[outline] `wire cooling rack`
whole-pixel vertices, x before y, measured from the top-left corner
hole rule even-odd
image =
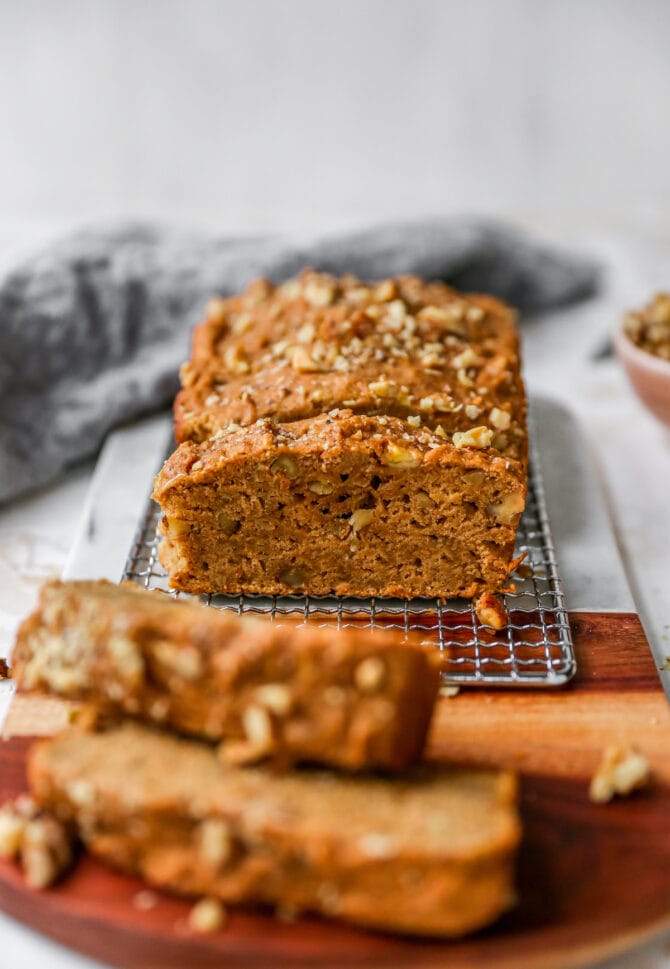
[[[209,595],[199,597],[205,604],[243,614],[267,615],[270,620],[279,621],[283,618],[344,628],[392,628],[420,634],[423,644],[436,646],[442,653],[444,683],[473,685],[555,687],[566,683],[576,670],[570,627],[547,512],[539,463],[535,451],[531,451],[528,498],[517,536],[517,554],[526,553],[523,565],[511,579],[515,588],[501,597],[507,614],[508,624],[498,632],[479,623],[472,601],[460,600],[318,597],[311,596]],[[167,576],[158,559],[160,508],[149,499],[122,576],[148,588],[169,591],[173,597],[191,597],[169,589]]]

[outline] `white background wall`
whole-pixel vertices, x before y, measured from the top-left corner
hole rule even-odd
[[[104,216],[139,215],[213,224],[225,231],[313,229],[370,219],[468,209],[516,213],[590,214],[602,219],[624,214],[662,222],[670,208],[670,3],[665,0],[213,0],[0,0],[0,220],[5,225],[81,221]]]

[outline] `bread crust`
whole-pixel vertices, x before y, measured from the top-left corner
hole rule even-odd
[[[491,922],[511,905],[513,863],[520,832],[514,778],[503,772],[423,769],[401,780],[298,771],[281,775],[259,768],[225,768],[206,744],[176,738],[130,722],[112,731],[98,734],[73,733],[34,745],[29,756],[29,784],[37,803],[64,820],[75,823],[88,850],[113,866],[139,875],[153,885],[187,895],[219,897],[222,901],[282,905],[286,910],[316,912],[364,926],[407,934],[450,937],[469,932]]]
[[[366,768],[400,771],[420,759],[439,685],[438,654],[419,645],[419,636],[406,636],[394,630],[345,629],[335,630],[286,620],[273,622],[243,617],[195,603],[177,602],[162,593],[145,591],[131,583],[53,581],[42,588],[39,604],[19,629],[13,655],[13,675],[21,689],[46,691],[71,699],[93,703],[107,713],[130,715],[222,744],[220,755],[240,761],[269,760],[282,767],[307,760],[355,771]]]

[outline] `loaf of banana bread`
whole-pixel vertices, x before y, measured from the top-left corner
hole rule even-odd
[[[174,587],[194,592],[334,593],[355,596],[469,596],[502,588],[511,568],[516,527],[525,503],[527,453],[526,400],[520,373],[518,338],[513,311],[492,297],[460,295],[445,285],[402,276],[369,286],[352,277],[338,278],[309,271],[279,286],[259,280],[240,296],[212,302],[207,320],[195,331],[192,360],[181,369],[183,386],[175,405],[175,432],[180,445],[157,478],[154,495],[165,513],[162,559]]]
[[[263,769],[224,766],[208,744],[166,734],[129,722],[102,734],[74,732],[33,745],[29,757],[29,784],[37,804],[62,820],[75,823],[88,850],[118,869],[138,874],[153,885],[187,895],[217,897],[224,901],[280,905],[286,909],[312,911],[365,926],[413,935],[457,936],[490,923],[511,905],[514,856],[520,834],[514,778],[507,773],[424,768],[400,780],[305,771],[279,774]]]
[[[148,592],[131,583],[51,581],[43,586],[38,607],[20,626],[13,654],[13,674],[21,689],[39,690],[90,702],[107,711],[134,715],[190,734],[222,742],[220,752],[227,761],[244,762],[269,758],[286,766],[295,761],[312,761],[350,769],[373,768],[400,770],[420,759],[439,685],[438,652],[422,648],[415,639],[393,630],[333,629],[241,617],[193,602],[178,602],[161,592]]]

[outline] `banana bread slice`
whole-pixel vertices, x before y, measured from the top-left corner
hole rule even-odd
[[[187,733],[223,742],[221,754],[239,762],[270,758],[283,765],[296,761],[312,761],[350,769],[373,768],[400,770],[417,761],[421,756],[439,684],[438,652],[422,648],[416,639],[391,630],[337,629],[241,617],[196,603],[179,602],[160,592],[147,592],[131,583],[52,581],[43,586],[38,607],[20,626],[13,655],[13,672],[20,688],[47,691],[167,725]]]
[[[523,463],[487,449],[492,434],[484,427],[451,440],[439,426],[434,432],[393,417],[364,416],[336,409],[329,414],[290,424],[276,424],[264,418],[248,428],[234,425],[203,444],[184,442],[167,461],[155,481],[154,497],[163,510],[161,558],[173,587],[191,592],[335,594],[349,596],[474,596],[484,591],[500,591],[512,568],[516,528],[525,503],[526,475]]]
[[[131,722],[108,732],[90,734],[74,732],[33,745],[29,757],[29,783],[36,802],[62,819],[75,822],[85,844],[94,855],[122,870],[138,874],[153,885],[187,895],[210,895],[231,903],[261,903],[314,912],[366,926],[401,933],[434,936],[457,936],[490,923],[511,905],[514,855],[520,834],[514,777],[502,772],[423,769],[403,779],[339,775],[309,770],[279,775],[262,768],[239,768],[223,766],[209,745],[174,737]]]

